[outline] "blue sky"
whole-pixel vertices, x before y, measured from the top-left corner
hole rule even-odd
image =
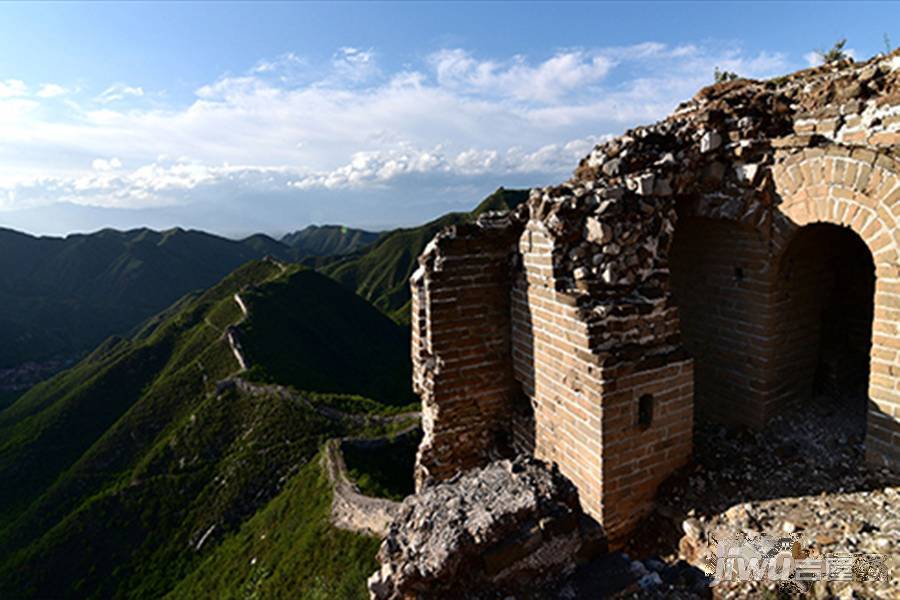
[[[814,51],[844,36],[857,59],[885,50],[884,34],[900,44],[900,5],[893,3],[495,3],[96,3],[0,4],[0,224],[47,235],[112,227],[196,227],[234,236],[260,231],[278,234],[314,223],[338,222],[375,229],[415,224],[451,210],[467,209],[498,186],[543,185],[563,180],[594,143],[640,123],[659,119],[709,81],[716,66],[761,79],[801,68],[815,61]]]

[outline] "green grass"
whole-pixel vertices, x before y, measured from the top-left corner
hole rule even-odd
[[[403,436],[381,447],[368,447],[347,442],[341,446],[349,476],[357,485],[362,493],[369,496],[386,498],[399,501],[415,491],[413,474],[416,453],[421,436]]]
[[[355,414],[386,415],[396,415],[409,412],[416,412],[420,410],[421,406],[420,402],[414,401],[405,405],[387,405],[359,395],[310,392],[303,392],[305,396],[313,405],[330,407],[345,413]]]
[[[172,599],[216,598],[221,599],[363,599],[368,598],[364,582],[377,568],[375,557],[379,543],[376,539],[335,529],[329,522],[331,499],[330,487],[317,459],[312,461],[291,479],[283,491],[237,531],[231,535],[166,597]]]

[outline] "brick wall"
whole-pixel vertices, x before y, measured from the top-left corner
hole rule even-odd
[[[874,268],[868,248],[852,230],[824,223],[799,229],[781,255],[775,254],[758,231],[734,222],[715,219],[688,218],[679,223],[670,256],[674,299],[681,311],[684,346],[695,359],[697,415],[715,420],[761,427],[789,402],[808,400],[815,392],[850,394],[850,388],[867,378],[874,292]]]
[[[683,345],[695,360],[696,383],[695,399],[698,415],[720,421],[762,426],[768,416],[767,403],[776,385],[774,349],[777,327],[773,313],[772,266],[768,244],[757,230],[733,221],[686,216],[677,225],[670,255],[673,300],[680,309]]]
[[[508,444],[510,403],[515,390],[511,374],[509,264],[514,234],[509,223],[495,226],[461,225],[444,232],[431,243],[421,259],[422,265],[412,279],[412,349],[414,388],[422,399],[424,438],[418,453],[416,479],[419,487],[433,480],[445,479],[463,470],[482,465]]]
[[[584,510],[601,520],[602,462],[602,421],[599,365],[590,359],[588,326],[580,319],[575,297],[557,291],[553,274],[552,243],[539,223],[530,222],[520,240],[520,250],[523,268],[512,292],[512,326],[514,371],[523,393],[521,401],[531,403],[534,419],[519,420],[516,438],[520,449],[531,450],[538,458],[557,464],[562,472],[577,485]]]
[[[687,463],[692,452],[694,379],[693,361],[677,353],[662,360],[663,366],[655,366],[652,361],[646,364],[629,364],[606,370],[606,382],[601,392],[603,401],[603,478],[602,521],[613,542],[625,538],[651,510],[657,487],[678,468]],[[642,421],[642,409],[649,405],[649,421]]]
[[[663,304],[657,313],[597,322],[587,317],[574,296],[558,291],[553,269],[553,243],[539,222],[531,221],[519,242],[523,269],[512,290],[512,318],[514,373],[522,388],[520,403],[530,404],[530,409],[516,411],[515,438],[518,447],[554,464],[577,485],[583,509],[601,522],[614,544],[624,538],[637,521],[649,512],[657,485],[674,470],[688,461],[692,445],[693,364],[675,347],[664,344],[677,329],[677,311]],[[613,330],[630,331],[639,325],[655,329],[648,346],[632,352],[636,360],[622,360],[622,349],[596,350],[599,334]]]

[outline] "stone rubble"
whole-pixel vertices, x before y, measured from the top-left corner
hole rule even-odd
[[[900,598],[900,563],[895,559],[900,545],[900,477],[887,470],[875,468],[865,462],[862,440],[865,427],[864,414],[848,415],[846,409],[854,399],[844,398],[844,403],[820,396],[813,405],[799,405],[775,419],[763,432],[702,423],[695,440],[695,463],[668,482],[660,492],[656,516],[642,531],[656,533],[636,537],[629,552],[662,554],[670,565],[682,560],[708,573],[713,569],[710,560],[715,554],[715,540],[724,539],[744,530],[776,536],[799,534],[800,549],[814,558],[830,554],[880,554],[894,557],[890,584],[818,582],[806,591],[808,598]],[[742,598],[776,591],[776,583],[719,583],[713,590],[716,598]],[[664,587],[658,590],[660,598],[671,591]]]
[[[820,142],[856,140],[859,135],[880,147],[900,145],[900,71],[895,66],[900,58],[897,54],[861,64],[847,62],[823,66],[768,81],[738,80],[706,87],[664,121],[627,131],[624,135],[599,145],[579,165],[573,178],[563,184],[533,190],[527,208],[529,216],[542,222],[554,240],[554,271],[563,291],[582,295],[583,307],[601,320],[611,315],[646,314],[667,310],[668,282],[667,254],[677,216],[675,210],[728,218],[751,224],[767,233],[773,226],[775,151],[780,148],[815,146]],[[640,342],[640,338],[621,334],[618,342]]]
[[[404,501],[379,551],[381,569],[368,580],[371,597],[380,600],[407,598],[504,598],[522,593],[535,594],[572,569],[579,559],[603,549],[603,532],[580,512],[575,487],[559,474],[535,459],[520,457],[513,460],[501,460],[434,486]]]

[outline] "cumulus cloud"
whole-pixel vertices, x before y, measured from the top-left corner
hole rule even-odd
[[[312,173],[291,181],[289,185],[298,189],[324,188],[329,189],[355,189],[386,184],[410,175],[427,174],[439,174],[463,179],[488,174],[504,175],[518,173],[554,173],[568,169],[582,156],[588,153],[600,138],[587,138],[580,140],[574,140],[562,145],[552,144],[528,151],[515,146],[506,150],[471,148],[458,152],[448,152],[441,145],[427,150],[408,146],[381,151],[356,152],[348,163],[331,170]]]
[[[352,47],[343,47],[336,52],[332,59],[332,64],[335,73],[338,77],[347,79],[352,82],[360,82],[365,81],[379,74],[373,50],[363,50]]]
[[[0,98],[8,98],[25,96],[28,91],[28,87],[23,81],[14,79],[8,79],[4,81],[0,81]]]
[[[51,98],[63,96],[69,93],[68,89],[60,85],[52,83],[46,83],[41,85],[36,94],[40,98]]]
[[[596,83],[603,79],[614,65],[611,59],[599,54],[590,55],[582,51],[563,52],[533,66],[521,55],[504,62],[489,60],[478,60],[463,49],[446,49],[433,54],[429,59],[436,71],[438,83],[449,88],[486,95],[506,96],[525,101],[552,102],[560,99],[573,89]]]
[[[140,97],[144,95],[144,91],[141,87],[131,86],[119,83],[108,87],[94,99],[98,102],[104,104],[121,101],[129,97]]]
[[[305,65],[306,61],[292,52],[287,52],[274,59],[263,59],[257,62],[256,66],[251,71],[254,73],[268,73],[287,70],[296,67]]]
[[[96,171],[109,171],[120,168],[122,167],[122,163],[118,158],[104,159],[97,158],[92,161],[92,168]]]
[[[18,80],[0,81],[0,208],[8,209],[57,202],[132,208],[189,204],[205,193],[222,201],[254,194],[285,194],[298,202],[325,194],[385,194],[382,212],[401,222],[407,206],[420,202],[424,181],[470,195],[469,204],[490,186],[551,183],[565,177],[598,140],[636,124],[661,118],[711,79],[716,66],[750,77],[774,76],[793,67],[783,54],[771,53],[748,54],[733,46],[717,49],[694,45],[674,46],[651,42],[625,47],[559,50],[541,57],[480,57],[460,48],[444,49],[391,72],[380,65],[375,50],[343,47],[318,65],[291,53],[255,63],[245,72],[221,77],[199,87],[189,103],[147,106],[135,101],[145,94],[141,87],[117,83],[100,92],[72,91],[63,103],[40,104],[28,96],[28,85]],[[65,91],[44,85],[34,95],[47,98]],[[245,210],[259,212],[258,204]]]

